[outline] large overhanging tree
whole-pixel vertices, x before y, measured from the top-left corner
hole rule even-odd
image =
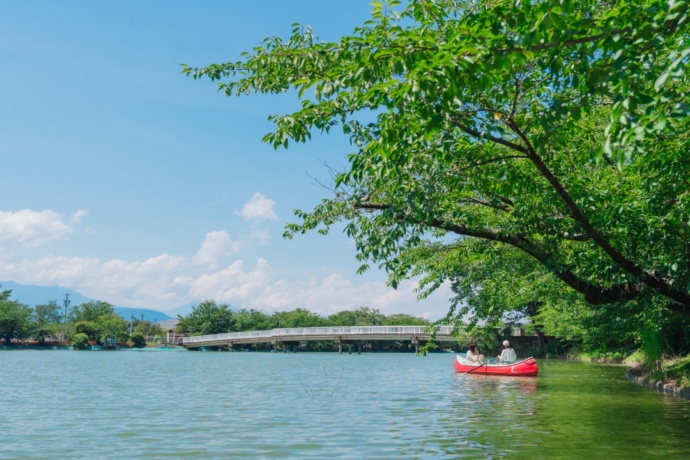
[[[290,39],[269,38],[237,62],[198,68],[184,66],[183,72],[196,78],[211,77],[227,95],[295,91],[302,107],[293,114],[271,116],[277,128],[264,139],[277,147],[308,140],[312,132],[338,128],[351,138],[354,151],[349,157],[349,168],[335,178],[335,193],[310,212],[296,212],[302,222],[288,226],[287,236],[316,229],[324,233],[336,222],[345,221],[362,261],[378,263],[389,272],[392,286],[405,277],[423,274],[429,290],[464,273],[457,262],[484,257],[487,252],[515,269],[515,278],[546,274],[576,292],[594,309],[632,301],[643,309],[650,305],[690,317],[690,156],[688,152],[688,80],[686,72],[690,51],[687,1],[513,1],[411,0],[405,8],[393,1],[374,5],[372,19],[336,43],[320,42],[309,28],[296,25]],[[525,262],[525,257],[538,267],[522,273]]]

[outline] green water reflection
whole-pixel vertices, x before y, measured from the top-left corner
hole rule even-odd
[[[622,367],[552,361],[540,361],[540,376],[536,379],[525,378],[511,379],[457,374],[456,393],[452,403],[454,422],[460,426],[456,438],[465,440],[466,444],[457,449],[451,448],[446,452],[462,457],[487,455],[493,458],[689,458],[690,452],[690,402],[644,389],[623,378],[626,369]]]

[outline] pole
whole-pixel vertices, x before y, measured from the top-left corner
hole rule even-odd
[[[65,293],[65,298],[63,302],[64,306],[64,321],[66,324],[67,320],[67,311],[70,304],[71,303],[69,299],[69,293]]]
[[[67,333],[67,314],[68,308],[70,304],[69,295],[69,293],[65,293],[65,298],[63,302],[64,306],[64,326],[63,343],[66,339]]]

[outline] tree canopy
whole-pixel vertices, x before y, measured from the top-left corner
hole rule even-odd
[[[179,323],[177,327],[179,331],[195,335],[223,333],[232,331],[236,323],[235,313],[231,310],[227,304],[218,305],[215,301],[208,300],[192,306],[192,312],[186,316],[178,315]]]
[[[346,222],[346,233],[355,240],[363,271],[372,262],[387,270],[393,287],[403,278],[419,275],[427,292],[447,280],[456,282],[457,301],[475,298],[475,306],[490,307],[476,293],[480,286],[458,283],[474,260],[482,260],[521,281],[523,299],[540,300],[547,289],[569,292],[592,312],[620,311],[621,304],[646,321],[673,312],[690,318],[690,170],[688,117],[690,84],[686,70],[690,54],[687,0],[602,1],[412,0],[404,7],[394,0],[375,4],[371,19],[337,42],[321,42],[311,28],[295,24],[290,38],[270,37],[238,61],[196,68],[184,65],[183,72],[195,78],[210,77],[226,95],[294,92],[301,105],[294,113],[270,116],[276,128],[263,139],[276,147],[307,141],[314,132],[340,129],[352,142],[348,168],[336,175],[334,193],[311,211],[296,211],[300,222],[288,226],[286,237],[314,230],[325,233],[337,222]],[[493,277],[482,276],[485,286]]]
[[[47,337],[57,335],[59,330],[58,328],[61,321],[60,309],[56,301],[52,300],[45,304],[36,305],[34,308],[34,335],[38,340],[40,342],[44,342]]]
[[[32,312],[29,307],[17,301],[12,300],[8,300],[10,290],[0,293],[0,338],[4,339],[6,344],[10,344],[13,339],[22,339],[30,333],[32,326],[31,316]]]
[[[128,330],[128,324],[122,317],[115,313],[115,308],[112,304],[102,301],[89,301],[71,308],[70,313],[71,320],[74,324],[74,331],[78,334],[86,334],[89,340],[95,341],[100,344],[104,343],[107,339],[116,340],[125,340],[129,337]]]
[[[302,308],[297,308],[290,311],[283,311],[277,312],[272,315],[274,327],[279,328],[291,328],[314,327],[324,326],[326,322],[321,316],[306,309]]]
[[[89,301],[72,307],[70,310],[70,317],[73,322],[93,322],[98,321],[99,318],[109,315],[114,314],[115,310],[113,305],[107,302],[101,301]]]

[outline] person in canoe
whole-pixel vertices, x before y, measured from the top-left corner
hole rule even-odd
[[[477,365],[481,365],[485,355],[479,354],[477,347],[475,343],[469,343],[469,349],[466,354],[465,358],[467,362],[474,363],[479,364]]]
[[[500,356],[497,357],[501,363],[511,363],[515,362],[517,358],[515,351],[511,348],[508,340],[503,340],[503,349]]]

